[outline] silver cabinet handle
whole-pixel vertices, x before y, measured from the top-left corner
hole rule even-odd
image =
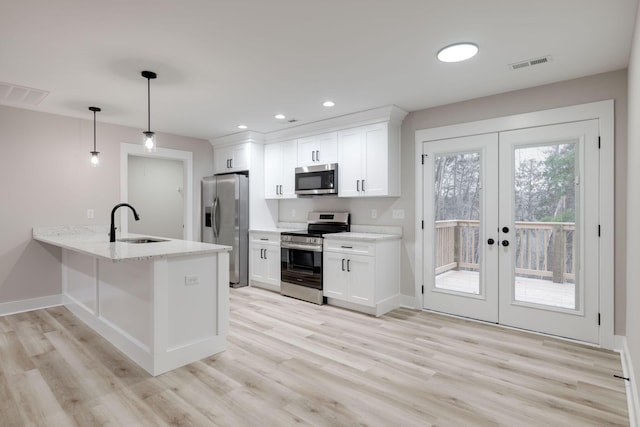
[[[282,185],[279,185],[279,195],[280,195],[284,194],[282,192]]]
[[[320,150],[316,151],[316,161],[320,161],[319,155],[319,151]]]
[[[362,190],[364,193],[365,189],[365,181],[363,178],[362,183]]]
[[[269,239],[267,238],[260,238],[261,241],[269,241]]]
[[[312,162],[315,162],[316,158],[315,160],[315,151],[312,151]]]
[[[357,192],[360,192],[360,180],[357,180]]]
[[[266,261],[267,257],[267,249],[263,249],[264,251],[264,258]]]
[[[345,271],[345,259],[342,259],[342,271]]]
[[[348,272],[352,271],[350,269],[350,260],[347,260],[347,270]]]
[[[350,249],[354,248],[351,246],[349,246],[341,245],[341,248]]]

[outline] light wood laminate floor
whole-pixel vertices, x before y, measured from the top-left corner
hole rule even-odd
[[[400,308],[378,319],[330,306],[318,306],[254,288],[231,289],[231,321],[227,352],[153,378],[62,307],[0,317],[0,426],[167,426],[279,426],[302,425],[333,426],[594,426],[629,425],[623,381],[612,376],[621,373],[620,357],[615,353],[551,338],[425,312]]]

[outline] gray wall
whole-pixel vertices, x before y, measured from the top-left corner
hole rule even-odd
[[[120,143],[140,143],[142,130],[101,123],[98,114],[97,135],[97,147],[101,154],[101,165],[97,168],[90,167],[89,156],[93,141],[93,122],[89,110],[85,120],[0,106],[0,203],[1,207],[0,270],[0,303],[59,294],[61,290],[60,250],[31,240],[32,226],[108,224],[111,208],[120,201]],[[199,190],[201,177],[212,174],[213,150],[208,141],[158,133],[158,146],[193,152],[194,166],[194,235],[199,236]],[[87,209],[95,210],[95,219],[87,220]]]
[[[307,211],[318,209],[334,209],[347,210],[353,213],[353,224],[390,225],[402,226],[404,234],[401,257],[401,294],[414,297],[415,189],[415,131],[423,129],[511,115],[610,99],[615,99],[615,133],[616,138],[615,155],[615,195],[616,247],[615,268],[615,333],[624,335],[625,329],[626,221],[627,93],[627,70],[611,72],[553,84],[516,91],[413,112],[405,118],[402,128],[402,196],[398,198],[370,199],[325,199],[321,198],[280,201],[279,221],[305,221]],[[392,209],[405,209],[405,220],[395,220],[391,218]],[[377,219],[371,219],[371,211],[374,207],[378,212]],[[293,217],[292,209],[297,213]]]
[[[637,187],[640,180],[640,132],[640,122],[636,119],[640,116],[640,9],[639,7],[636,23],[629,68],[629,117],[634,119],[629,121],[628,129],[629,135],[628,158],[628,177],[627,212],[628,218],[640,219],[640,192]],[[636,394],[640,392],[637,381],[640,374],[640,311],[637,304],[640,300],[640,265],[638,261],[640,254],[640,249],[637,244],[640,239],[640,222],[636,220],[629,222],[627,229],[627,250],[626,254],[627,260],[627,301],[626,336],[630,357],[630,362],[636,376],[630,386],[635,388]],[[640,416],[636,412],[636,417]]]

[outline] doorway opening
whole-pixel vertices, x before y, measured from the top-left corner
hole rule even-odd
[[[121,143],[121,199],[134,205],[141,216],[141,221],[130,223],[122,216],[120,226],[122,231],[188,240],[198,240],[193,227],[193,153],[181,150],[158,148],[156,152],[147,153],[142,145]]]

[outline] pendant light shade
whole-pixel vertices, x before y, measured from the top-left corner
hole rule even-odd
[[[141,73],[142,77],[147,79],[148,83],[148,130],[143,132],[144,138],[144,146],[147,152],[152,152],[156,151],[156,146],[155,133],[151,131],[150,126],[150,80],[157,78],[157,73],[150,71],[142,71]]]
[[[93,151],[90,152],[91,156],[91,162],[92,166],[97,167],[99,164],[99,153],[96,148],[96,113],[101,111],[102,110],[98,107],[94,107],[92,106],[87,108],[91,111],[92,111],[94,116],[93,121],[94,128],[93,131]]]

